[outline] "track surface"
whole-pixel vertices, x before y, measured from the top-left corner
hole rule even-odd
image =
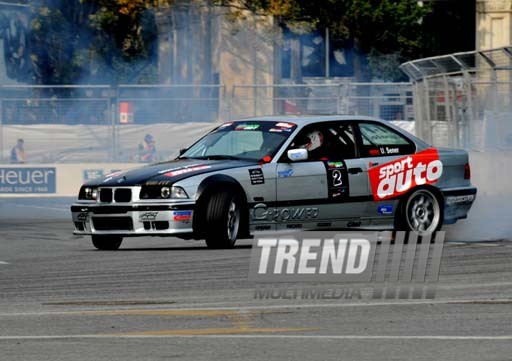
[[[71,200],[0,200],[0,360],[213,360],[308,359],[327,360],[512,360],[512,243],[506,241],[478,243],[448,243],[444,250],[436,299],[419,301],[341,299],[337,300],[254,300],[254,285],[246,281],[252,242],[243,240],[235,250],[210,252],[203,243],[161,238],[126,239],[118,252],[100,252],[93,249],[88,238],[73,236],[67,208]]]

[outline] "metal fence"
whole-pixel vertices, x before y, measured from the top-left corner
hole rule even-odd
[[[412,83],[367,83],[341,82],[332,84],[314,84],[246,85],[235,85],[232,89],[229,107],[229,118],[238,118],[253,115],[278,114],[350,114],[375,116],[387,120],[414,120]]]
[[[416,129],[419,136],[436,145],[456,146],[481,150],[491,148],[512,148],[512,142],[512,63],[512,47],[502,47],[502,48],[461,53],[416,60],[402,64],[401,68],[414,81],[414,96]]]
[[[110,124],[109,112],[112,96],[111,86],[105,85],[71,86],[65,85],[55,86],[0,85],[0,123],[9,125],[40,124]]]
[[[144,136],[150,133],[157,141],[160,160],[173,155],[219,121],[256,115],[285,114],[354,114],[375,116],[388,120],[414,120],[413,93],[412,83],[356,83],[341,79],[328,83],[319,80],[309,80],[306,84],[254,85],[235,85],[228,90],[222,85],[140,85],[26,86],[22,85],[0,86],[0,156],[2,163],[8,161],[11,148],[18,138],[25,138],[29,162],[42,162],[133,161]]]
[[[217,85],[121,85],[117,86],[103,85],[87,85],[35,86],[11,85],[9,86],[0,86],[0,123],[17,125],[30,124],[90,124],[105,125],[129,123],[145,124],[162,123],[172,123],[202,121],[214,121],[218,118],[220,99],[225,87]]]

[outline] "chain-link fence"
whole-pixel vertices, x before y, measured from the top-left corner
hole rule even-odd
[[[34,163],[119,161],[126,162],[139,160],[146,136],[153,138],[157,149],[156,161],[178,154],[179,149],[189,144],[206,131],[212,128],[216,122],[257,115],[286,114],[354,114],[375,116],[388,120],[414,121],[412,85],[408,83],[356,83],[341,79],[328,83],[317,80],[305,84],[255,85],[234,85],[228,92],[223,85],[137,85],[37,86],[0,86],[0,138],[1,162],[9,162],[11,149],[19,138],[24,139],[28,161]]]
[[[229,118],[237,118],[255,115],[282,114],[350,114],[375,116],[387,120],[414,120],[413,96],[411,83],[360,83],[347,81],[330,84],[314,84],[248,85],[235,85],[232,90],[229,111]]]
[[[436,145],[464,147],[482,150],[490,148],[512,148],[512,67],[512,46],[503,48],[454,54],[417,60],[405,63],[401,67],[414,82],[416,118],[416,128],[419,136]]]

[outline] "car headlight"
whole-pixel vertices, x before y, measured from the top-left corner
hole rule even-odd
[[[160,195],[161,193],[161,198],[169,198],[171,194],[171,189],[168,187],[162,187],[161,190]]]
[[[84,187],[79,198],[81,199],[90,200],[96,200],[97,198],[97,190],[96,188],[88,187]]]
[[[188,197],[187,193],[185,191],[182,187],[174,186],[172,187],[162,187],[160,191],[160,196],[165,199],[169,198],[174,199],[187,199]]]

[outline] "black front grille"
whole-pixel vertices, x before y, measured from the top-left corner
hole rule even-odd
[[[164,230],[169,228],[169,222],[167,221],[155,221],[154,224],[154,228],[157,230]]]
[[[141,188],[140,195],[140,199],[161,199],[161,186],[144,186]]]
[[[115,192],[115,201],[120,203],[123,202],[130,202],[131,200],[131,189],[124,189],[120,188],[122,189],[116,189]]]
[[[169,222],[167,221],[144,221],[143,224],[145,230],[164,230],[169,229]]]
[[[112,189],[108,188],[102,188],[100,191],[100,201],[103,202],[108,203],[112,202]]]
[[[133,230],[133,223],[131,217],[92,217],[93,224],[95,229],[101,231],[108,231],[112,230],[121,231],[129,231]]]

